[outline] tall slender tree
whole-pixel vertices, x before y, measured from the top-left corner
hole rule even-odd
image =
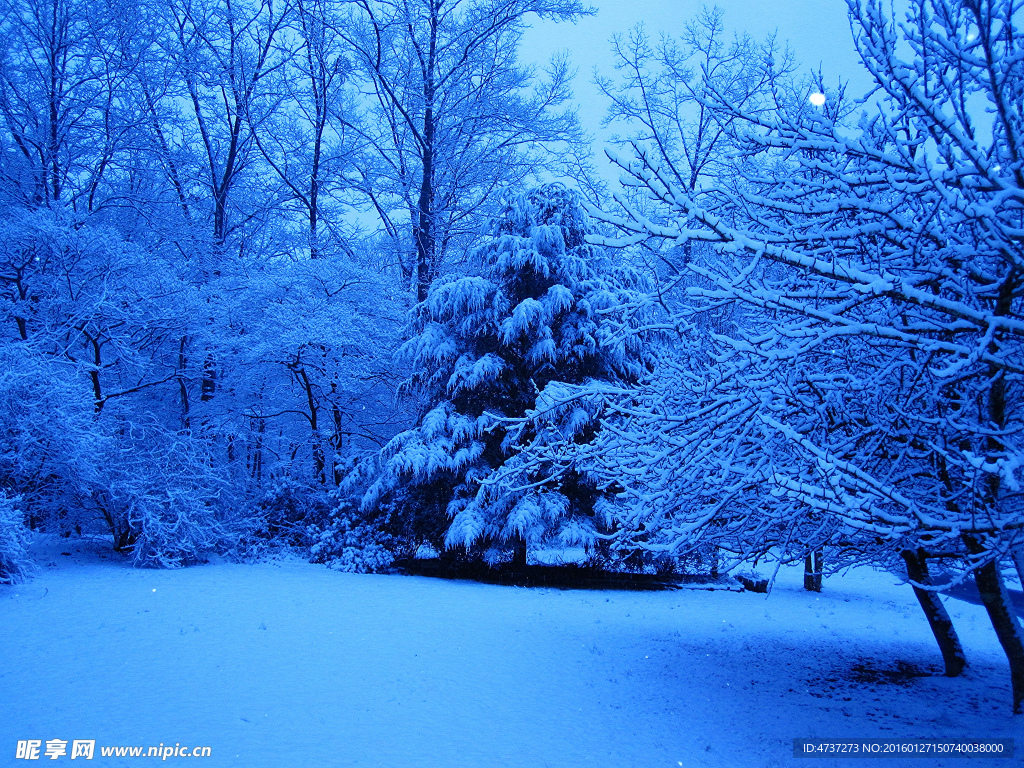
[[[345,114],[344,121],[363,139],[362,188],[397,247],[402,268],[411,281],[417,301],[422,302],[449,253],[467,248],[468,239],[482,222],[500,188],[520,186],[541,169],[555,167],[557,143],[580,140],[574,113],[567,108],[569,71],[565,59],[554,59],[544,82],[517,61],[517,47],[528,15],[570,22],[589,11],[576,0],[356,0],[344,33],[351,52],[353,72],[369,109],[360,123]]]

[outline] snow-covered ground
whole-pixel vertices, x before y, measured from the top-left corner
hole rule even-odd
[[[941,660],[910,588],[887,574],[864,569],[828,579],[820,596],[801,590],[799,571],[783,571],[772,594],[694,591],[650,593],[524,589],[414,577],[347,575],[297,561],[254,565],[218,563],[175,571],[132,570],[98,546],[63,541],[45,552],[32,582],[0,590],[0,765],[29,765],[14,758],[17,740],[96,740],[95,765],[133,765],[139,758],[100,757],[99,746],[210,745],[211,758],[168,757],[167,763],[217,766],[443,768],[645,768],[681,766],[747,767],[861,765],[859,760],[793,759],[793,737],[1018,737],[1018,756],[1012,760],[886,759],[882,765],[1018,765],[1024,762],[1024,718],[1010,715],[1007,666],[981,607],[956,600],[947,601],[972,666],[959,680],[935,676],[885,681],[901,662],[937,670]]]

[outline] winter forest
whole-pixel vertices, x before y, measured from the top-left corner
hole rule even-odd
[[[1008,730],[1024,705],[1024,2],[1022,0],[845,0],[854,46],[874,86],[855,93],[837,74],[810,71],[789,52],[785,40],[744,35],[743,19],[695,6],[685,28],[661,31],[653,20],[609,40],[606,71],[577,72],[569,56],[558,51],[541,67],[519,57],[524,31],[540,20],[566,25],[601,11],[577,0],[3,0],[0,2],[0,597],[59,592],[47,580],[86,550],[134,579],[253,567],[271,594],[299,560],[316,569],[317,591],[356,587],[385,615],[404,566],[422,560],[464,575],[474,569],[521,574],[541,562],[576,562],[578,570],[676,581],[740,582],[758,595],[753,612],[769,611],[788,577],[798,586],[778,601],[828,599],[830,578],[859,573],[910,601],[904,620],[929,643],[936,694],[918,698],[933,716],[972,685],[996,702]],[[607,141],[584,130],[577,115],[573,80],[591,78],[601,94]],[[545,765],[528,759],[470,757],[447,765]],[[744,757],[718,763],[679,756],[679,765],[790,765]],[[659,765],[637,751],[591,765]],[[686,595],[716,605],[755,595],[701,592]],[[787,737],[832,736],[840,730],[804,723]],[[848,734],[888,735],[858,714]],[[972,736],[947,724],[906,736]],[[972,664],[971,643],[979,638],[991,663]],[[970,619],[949,594],[972,590]],[[31,730],[7,734],[10,742],[39,738]]]

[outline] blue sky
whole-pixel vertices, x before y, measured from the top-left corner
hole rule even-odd
[[[652,35],[682,29],[686,21],[697,15],[705,4],[696,0],[590,0],[599,12],[574,24],[539,22],[527,32],[521,54],[523,61],[543,62],[556,50],[569,49],[573,66],[578,70],[574,86],[582,123],[587,130],[600,136],[598,128],[606,107],[605,101],[591,82],[595,66],[610,74],[612,70],[609,39],[615,32],[625,32],[642,21]],[[854,51],[844,0],[788,0],[760,3],[749,0],[719,0],[710,4],[723,9],[726,26],[732,31],[745,31],[759,39],[776,32],[779,42],[788,42],[803,70],[823,70],[826,84],[833,84],[840,78],[851,82],[851,94],[867,90],[869,80]]]

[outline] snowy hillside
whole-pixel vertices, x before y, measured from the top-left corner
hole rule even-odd
[[[649,593],[535,590],[399,576],[342,574],[301,562],[252,565],[221,563],[171,571],[127,569],[99,545],[61,542],[40,554],[37,576],[27,584],[0,587],[0,699],[1,765],[27,764],[14,758],[17,740],[96,739],[96,766],[131,766],[135,759],[100,756],[100,746],[210,745],[204,766],[380,766],[384,768],[536,768],[698,766],[722,768],[849,765],[849,761],[794,760],[791,745],[794,737],[1012,737],[1021,733],[1010,711],[1006,664],[981,606],[948,600],[971,665],[960,679],[907,676],[910,667],[935,673],[942,663],[911,589],[890,575],[864,569],[827,579],[821,595],[801,590],[799,572],[782,572],[772,594],[684,591]],[[971,766],[1021,764],[1020,759],[970,761]],[[960,761],[906,760],[916,766],[960,765]]]

